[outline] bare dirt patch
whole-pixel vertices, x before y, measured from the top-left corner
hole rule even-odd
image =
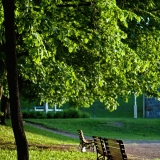
[[[158,158],[156,159],[160,159],[160,143],[127,143],[129,144],[125,144],[126,152],[128,155],[129,157],[130,155],[134,157],[135,155],[135,158],[133,159],[138,160],[152,160]]]

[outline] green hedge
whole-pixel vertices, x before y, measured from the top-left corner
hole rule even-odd
[[[47,118],[47,116],[45,112],[36,111],[38,112],[34,111],[22,111],[22,114],[23,118],[35,118],[40,119]]]
[[[23,118],[31,118],[40,119],[44,119],[49,118],[47,119],[56,118],[89,118],[90,116],[90,114],[86,112],[82,112],[82,111],[71,108],[71,109],[64,110],[63,112],[59,112],[53,113],[55,112],[49,112],[46,114],[45,112],[39,111],[22,111]]]

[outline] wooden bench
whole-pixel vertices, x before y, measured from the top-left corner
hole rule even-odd
[[[97,156],[97,160],[103,160],[108,159],[108,154],[106,148],[105,150],[105,146],[104,142],[101,137],[93,136],[91,137],[94,139],[94,143],[96,150]]]
[[[102,160],[100,159],[105,160],[105,159],[109,160],[128,160],[127,158],[127,154],[126,154],[124,145],[122,140],[112,139],[104,138],[100,137],[92,136],[93,137],[96,148],[97,154],[97,160]]]
[[[81,130],[77,130],[78,132],[79,137],[80,141],[79,147],[81,150],[81,152],[85,152],[87,148],[88,149],[89,149],[94,152],[94,140],[92,139],[85,139],[84,134],[83,136],[83,131]]]

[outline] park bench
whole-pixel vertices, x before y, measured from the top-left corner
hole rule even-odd
[[[94,143],[96,150],[97,156],[97,160],[104,160],[108,159],[108,154],[106,148],[105,150],[105,146],[104,142],[101,137],[93,136],[91,137],[94,139]]]
[[[105,159],[108,160],[127,160],[127,154],[126,154],[124,145],[122,140],[112,139],[104,138],[100,137],[92,136],[94,140],[94,143],[96,147],[97,156],[97,160],[102,160],[100,159],[105,160]]]
[[[77,130],[78,132],[79,137],[80,141],[79,147],[81,150],[81,152],[85,152],[87,148],[88,149],[89,149],[94,152],[94,140],[92,139],[85,139],[84,135],[82,130]]]

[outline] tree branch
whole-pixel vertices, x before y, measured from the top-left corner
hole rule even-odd
[[[157,9],[149,10],[149,12],[152,12],[160,10],[160,8],[155,8]]]
[[[57,5],[57,7],[71,7],[84,6],[91,6],[91,3],[89,2],[85,2],[87,3],[81,3],[77,5],[75,4],[65,4]]]

